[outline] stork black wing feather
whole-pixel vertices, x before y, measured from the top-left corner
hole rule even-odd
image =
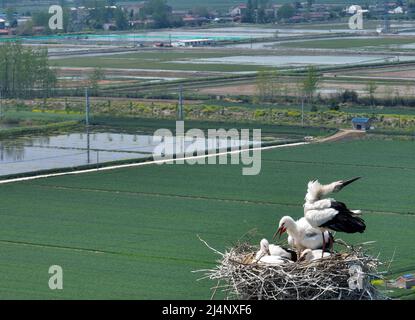
[[[362,233],[365,231],[366,227],[364,220],[362,218],[358,217],[352,212],[351,212],[343,202],[332,201],[331,209],[332,208],[339,212],[330,220],[321,225],[320,227],[325,227],[329,229],[334,231],[338,231],[348,233],[358,233],[356,232]]]

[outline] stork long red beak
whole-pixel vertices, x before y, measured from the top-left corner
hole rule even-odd
[[[273,236],[273,239],[274,241],[277,236],[278,234],[280,239],[282,235],[283,234],[285,233],[287,229],[283,226],[279,227],[278,229]]]

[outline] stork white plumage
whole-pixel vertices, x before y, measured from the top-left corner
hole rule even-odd
[[[318,180],[309,181],[307,191],[305,198],[306,204],[312,204],[322,199],[324,196],[334,192],[338,192],[348,185],[360,179],[362,177],[357,177],[352,179],[344,181],[342,180],[333,182],[329,184],[325,185],[320,184]]]
[[[257,263],[261,265],[265,265],[274,266],[280,265],[288,263],[292,263],[292,261],[290,260],[284,259],[281,257],[277,256],[273,256],[267,255],[269,256],[263,256]]]
[[[260,250],[257,252],[253,261],[255,263],[263,264],[278,265],[291,261],[292,257],[291,253],[276,245],[270,245],[267,239],[262,239],[260,243]]]
[[[283,216],[280,221],[278,229],[274,236],[274,237],[279,234],[280,236],[287,231],[288,235],[288,242],[291,247],[294,247],[301,252],[302,250],[307,249],[313,249],[311,250],[322,248],[324,243],[323,236],[325,241],[329,241],[331,236],[329,232],[327,231],[323,233],[317,228],[312,227],[307,221],[304,217],[303,217],[296,221],[290,216]]]
[[[339,191],[347,185],[359,179],[358,177],[347,181],[339,181],[326,185],[322,185],[317,180],[309,182],[304,206],[304,216],[307,221],[312,227],[320,229],[321,232],[330,231],[336,231],[350,233],[363,233],[366,227],[363,219],[356,215],[361,214],[360,210],[351,210],[342,202],[337,201],[334,199],[322,199],[323,196],[333,192]],[[323,242],[323,249],[324,249],[326,241]]]
[[[263,238],[260,242],[260,248],[258,252],[256,254],[254,260],[254,262],[258,262],[261,258],[265,256],[270,255],[269,244],[268,240],[264,239]]]
[[[330,257],[332,255],[328,252],[324,252],[323,250],[319,249],[315,250],[307,249],[303,251],[299,259],[299,261],[304,261],[309,262],[317,260],[324,258]]]

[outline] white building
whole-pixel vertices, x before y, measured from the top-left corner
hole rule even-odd
[[[208,46],[213,44],[215,42],[211,39],[193,39],[191,40],[179,40],[171,44],[175,47],[191,47]]]
[[[402,7],[399,6],[395,8],[396,9],[390,10],[387,12],[390,14],[403,14],[404,12]]]

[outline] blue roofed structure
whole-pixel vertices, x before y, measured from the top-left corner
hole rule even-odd
[[[352,119],[352,125],[355,130],[359,130],[364,131],[368,130],[371,128],[371,124],[372,120],[370,118],[362,117],[356,117]]]
[[[407,274],[400,276],[395,282],[395,286],[399,288],[408,289],[412,289],[410,288],[415,287],[415,275],[413,274]]]

